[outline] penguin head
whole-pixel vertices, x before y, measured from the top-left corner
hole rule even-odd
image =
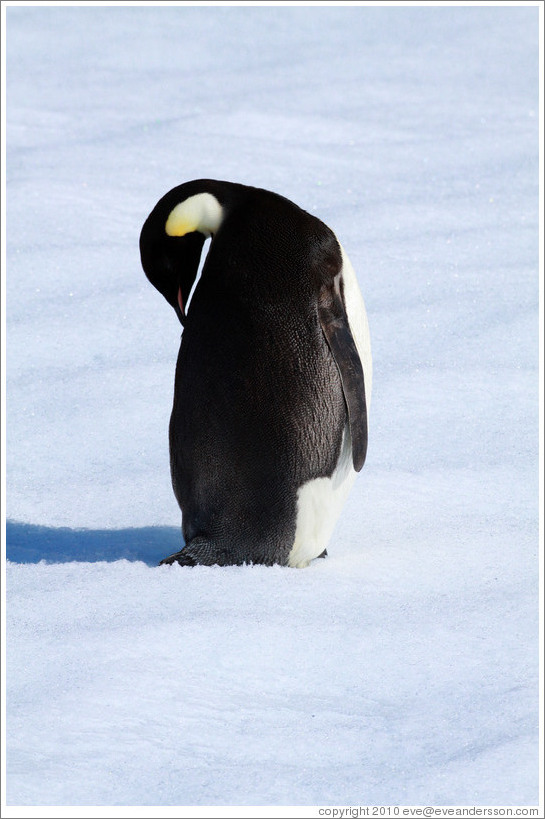
[[[224,208],[215,194],[201,188],[207,181],[203,181],[200,188],[195,186],[200,183],[187,183],[172,190],[160,200],[145,222],[140,235],[140,249],[142,265],[148,279],[162,294],[175,311],[181,323],[185,323],[187,302],[197,275],[202,250],[205,240],[216,233],[223,219]]]

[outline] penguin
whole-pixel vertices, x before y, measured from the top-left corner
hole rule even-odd
[[[352,265],[334,233],[322,221],[279,194],[256,187],[210,179],[199,179],[176,186],[160,199],[144,223],[140,236],[141,264],[148,279],[173,308],[183,328],[175,374],[173,404],[169,427],[170,466],[173,490],[182,514],[183,548],[160,562],[185,566],[261,564],[304,568],[315,558],[323,556],[348,493],[366,458],[372,367],[369,327],[364,303]],[[209,237],[210,244],[196,285],[203,245]]]

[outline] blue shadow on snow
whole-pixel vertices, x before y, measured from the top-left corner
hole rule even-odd
[[[58,528],[8,521],[6,525],[6,556],[9,561],[20,563],[37,563],[43,560],[49,563],[114,561],[124,559],[131,561],[141,561],[151,566],[156,566],[161,559],[181,549],[183,542],[180,528],[172,527],[154,527],[132,528],[117,530],[101,530]]]

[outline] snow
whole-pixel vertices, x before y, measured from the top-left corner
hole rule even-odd
[[[13,806],[533,805],[538,803],[539,296],[538,255],[538,8],[534,6],[102,6],[4,6],[7,42],[6,535],[6,805]],[[374,385],[368,457],[331,541],[328,557],[301,571],[276,567],[184,568],[155,565],[178,544],[179,511],[170,487],[167,434],[180,326],[172,310],[144,278],[137,251],[140,226],[158,199],[178,183],[206,176],[265,187],[287,196],[334,227],[357,272],[369,314],[374,356]]]

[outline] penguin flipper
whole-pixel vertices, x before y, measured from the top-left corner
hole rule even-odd
[[[349,424],[352,443],[352,451],[353,465],[356,472],[360,471],[365,461],[367,449],[367,409],[363,368],[350,326],[341,290],[342,282],[341,274],[337,274],[330,284],[323,286],[320,295],[318,310],[321,327],[338,369],[348,412]]]

